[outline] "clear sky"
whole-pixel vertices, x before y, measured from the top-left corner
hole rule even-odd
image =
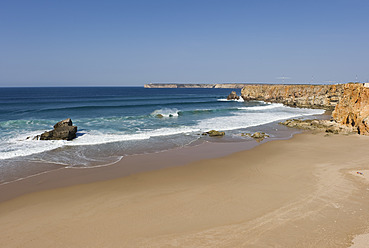
[[[286,82],[308,83],[312,81],[316,83],[332,81],[339,82],[355,81],[357,75],[359,81],[367,81],[369,77],[369,0],[246,0],[242,1],[228,0],[219,1],[215,0],[166,0],[134,0],[130,1],[118,0],[85,1],[79,0],[31,0],[0,0],[0,86],[82,86],[109,85],[113,86],[140,85],[151,82],[280,82],[282,76],[289,77]]]

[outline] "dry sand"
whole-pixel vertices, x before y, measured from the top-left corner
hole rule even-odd
[[[349,247],[355,235],[367,233],[369,224],[369,187],[364,178],[356,175],[356,171],[364,171],[366,176],[369,166],[369,137],[349,136],[325,136],[321,134],[300,134],[289,140],[271,141],[249,150],[240,152],[220,158],[198,161],[184,166],[161,169],[157,171],[141,173],[117,179],[62,188],[28,194],[0,204],[0,235],[1,247]],[[358,242],[356,247],[361,247]]]

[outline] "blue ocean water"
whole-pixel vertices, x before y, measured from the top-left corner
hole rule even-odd
[[[321,114],[322,110],[303,109],[286,107],[280,104],[271,104],[260,102],[226,101],[226,97],[232,89],[151,89],[140,87],[80,87],[58,88],[52,88],[0,88],[0,166],[11,166],[22,161],[45,162],[71,166],[83,167],[104,165],[115,162],[125,155],[159,151],[188,145],[203,138],[200,134],[211,129],[225,130],[228,138],[236,138],[241,139],[240,132],[245,131],[250,127],[265,124],[284,119],[308,115]],[[27,139],[52,128],[55,123],[66,118],[71,118],[78,127],[77,139],[70,141],[42,141]],[[164,117],[158,119],[159,114]],[[236,90],[239,95],[241,90]]]

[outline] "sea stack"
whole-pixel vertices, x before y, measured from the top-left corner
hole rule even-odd
[[[54,129],[50,131],[47,131],[38,136],[34,137],[37,139],[42,140],[71,140],[75,138],[76,138],[77,128],[77,126],[73,126],[72,120],[69,118],[59,122],[54,125]]]
[[[235,91],[233,91],[228,95],[227,100],[239,100],[240,98],[241,97],[237,95]]]

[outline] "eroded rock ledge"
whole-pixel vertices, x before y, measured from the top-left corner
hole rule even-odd
[[[316,119],[312,120],[290,119],[283,122],[278,123],[293,128],[298,128],[308,130],[323,132],[335,134],[353,134],[357,133],[357,129],[354,128],[349,126],[343,125],[338,123],[333,120],[318,120]]]

